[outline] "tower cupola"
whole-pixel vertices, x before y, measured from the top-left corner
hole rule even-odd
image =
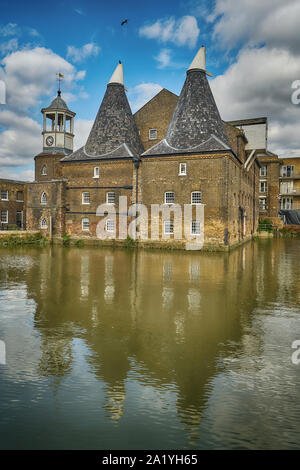
[[[66,154],[69,154],[73,152],[74,124],[74,118],[76,114],[69,109],[66,103],[61,96],[60,85],[56,96],[47,108],[43,108],[41,111],[43,115],[43,151],[51,153],[56,152],[62,152]]]

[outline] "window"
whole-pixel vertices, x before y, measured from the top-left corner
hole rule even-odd
[[[260,184],[260,193],[266,193],[267,191],[267,182],[265,181],[261,181]]]
[[[24,200],[24,196],[23,191],[17,191],[16,201],[17,200],[19,202],[23,202]]]
[[[259,209],[260,211],[264,211],[267,210],[267,202],[266,198],[260,198],[259,201]]]
[[[115,232],[115,223],[114,219],[107,219],[106,222],[106,231],[109,232]]]
[[[106,203],[109,204],[114,204],[115,202],[115,193],[113,192],[107,192],[106,195]]]
[[[192,221],[191,226],[191,234],[194,235],[200,235],[200,222],[198,221]]]
[[[201,204],[202,200],[202,193],[199,191],[195,191],[191,193],[191,204]]]
[[[41,223],[41,229],[47,229],[47,227],[48,227],[46,218],[42,218]]]
[[[90,193],[88,192],[82,192],[82,204],[90,204]]]
[[[260,169],[260,176],[265,177],[267,176],[267,166],[262,166]]]
[[[175,196],[174,192],[172,192],[168,191],[170,192],[165,192],[165,204],[173,204],[175,201]]]
[[[157,138],[157,129],[155,128],[151,128],[153,129],[149,129],[149,140],[156,140]]]
[[[186,163],[180,163],[179,166],[179,175],[186,175]]]
[[[293,207],[293,198],[291,197],[285,197],[281,199],[280,208],[284,210],[291,210]]]
[[[173,234],[174,232],[174,222],[172,221],[164,221],[164,234]]]
[[[45,165],[44,167],[43,165],[41,174],[45,176],[46,174],[47,176],[47,169]]]
[[[280,169],[280,175],[284,177],[290,177],[294,176],[294,165],[282,165]]]
[[[89,231],[90,225],[90,223],[89,218],[83,218],[82,221],[82,231]]]
[[[6,210],[2,211],[1,212],[1,223],[7,224],[8,222],[8,211]]]
[[[43,192],[41,198],[41,204],[47,204],[47,196],[45,192]]]
[[[1,190],[1,200],[3,200],[8,201],[8,190]]]
[[[99,167],[94,167],[94,178],[99,178]]]
[[[283,181],[285,182],[280,182],[280,194],[289,194],[293,193],[294,190],[293,185],[293,181]]]

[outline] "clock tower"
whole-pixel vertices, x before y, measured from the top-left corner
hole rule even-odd
[[[76,113],[70,111],[65,101],[61,97],[60,88],[57,93],[57,97],[51,102],[50,106],[41,110],[43,117],[43,152],[51,153],[55,153],[59,152],[67,155],[73,152],[74,124],[74,118]]]

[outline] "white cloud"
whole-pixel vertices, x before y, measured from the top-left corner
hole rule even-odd
[[[41,139],[41,126],[34,120],[28,117],[23,117],[9,110],[0,111],[0,125],[6,128],[0,135],[0,166],[18,166],[27,165],[32,162],[34,156],[41,151],[42,140]],[[1,175],[3,170],[1,169]]]
[[[51,96],[54,90],[56,74],[59,70],[64,76],[64,82],[66,88],[70,87],[76,79],[76,70],[73,65],[49,49],[37,47],[36,48],[17,51],[6,56],[1,63],[4,65],[3,74],[3,78],[6,84],[7,94],[7,104],[15,109],[24,110],[31,106],[37,106],[39,99],[43,96]]]
[[[34,179],[34,171],[33,167],[30,169],[26,169],[18,172],[13,168],[1,168],[1,178],[8,179],[12,179],[22,181],[33,181]]]
[[[160,42],[164,43],[169,42],[173,43],[179,46],[183,46],[187,45],[191,48],[195,47],[199,34],[199,30],[196,18],[193,16],[184,16],[176,21],[173,17],[164,20],[160,19],[151,25],[147,25],[140,28],[139,33],[140,35],[149,39],[156,39]]]
[[[74,146],[74,150],[76,150],[81,147],[86,143],[87,139],[93,124],[94,120],[93,120],[76,119],[74,126],[75,128]]]
[[[156,83],[141,83],[133,88],[129,93],[130,102],[133,113],[134,112],[141,108],[144,104],[154,97],[158,92],[162,90],[162,86]]]
[[[263,48],[246,48],[241,51],[236,62],[227,69],[224,74],[217,77],[211,81],[212,89],[221,114],[223,119],[228,120],[265,116],[269,118],[269,135],[270,149],[276,152],[288,154],[300,148],[299,128],[300,124],[300,106],[296,106],[291,103],[292,82],[300,77],[300,59],[284,49],[261,47]]]
[[[0,54],[3,55],[18,49],[18,40],[15,38],[13,38],[9,40],[10,41],[0,43]]]
[[[239,0],[238,5],[235,0],[216,0],[215,9],[208,19],[210,21],[215,21],[214,30],[214,38],[218,40],[218,44],[224,48],[235,48],[239,43],[250,44],[268,43],[266,44],[272,47],[287,47],[296,51],[300,47],[300,42],[298,22],[300,14],[300,4],[298,0],[264,0]]]
[[[159,63],[158,68],[164,68],[168,67],[171,63],[171,50],[169,49],[162,49],[158,55],[155,58],[158,62]]]
[[[88,43],[79,48],[77,48],[74,46],[68,46],[67,49],[67,58],[71,60],[76,63],[79,63],[92,56],[96,56],[100,53],[100,48],[97,44],[93,43]]]
[[[8,36],[19,35],[20,31],[20,29],[17,24],[13,23],[9,23],[5,25],[0,25],[0,35],[6,37]]]

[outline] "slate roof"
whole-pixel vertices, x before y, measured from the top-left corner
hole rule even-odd
[[[97,160],[106,159],[139,157],[144,150],[139,135],[138,130],[129,105],[123,84],[117,83],[108,83],[107,89],[85,146],[68,156],[63,158],[62,161]]]
[[[69,110],[69,109],[66,103],[61,97],[61,93],[62,92],[58,91],[57,97],[53,100],[49,106],[50,107],[44,108],[47,109],[54,109]]]
[[[158,155],[180,153],[197,153],[211,151],[231,150],[226,131],[220,116],[204,70],[198,69],[192,69],[187,71],[187,76],[173,115],[164,139],[160,142],[152,147],[141,155],[145,156]]]

